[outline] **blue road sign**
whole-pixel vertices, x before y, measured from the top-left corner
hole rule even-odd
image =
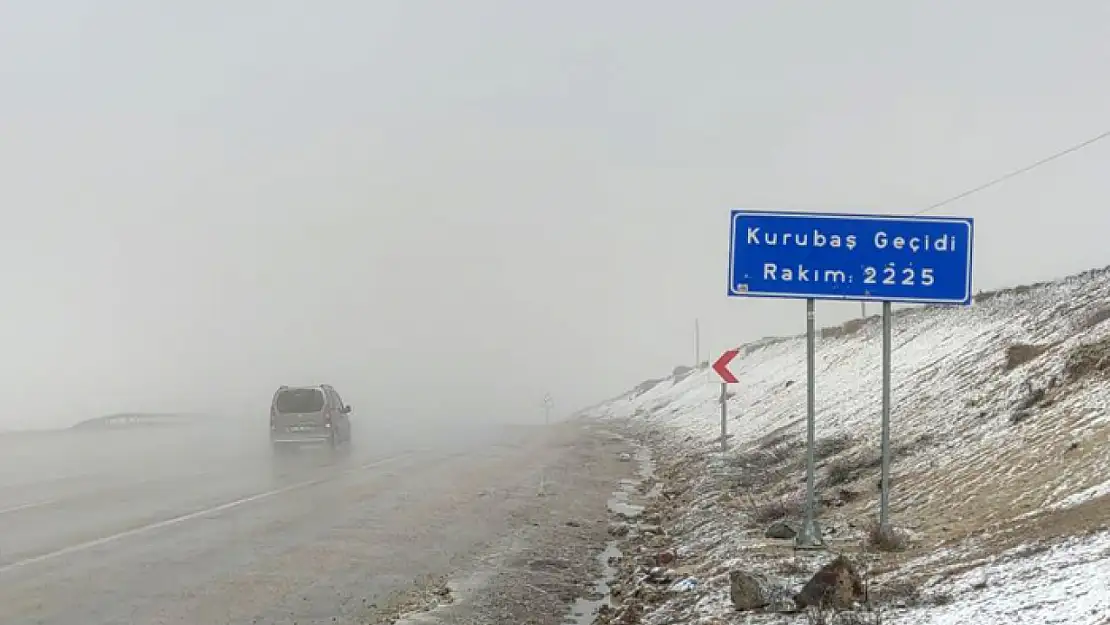
[[[729,296],[858,300],[969,305],[972,299],[973,218],[865,215],[747,210],[732,210],[731,217]]]

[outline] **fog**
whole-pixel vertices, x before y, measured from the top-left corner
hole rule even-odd
[[[61,0],[0,4],[0,261],[3,271],[0,429],[56,427],[115,410],[186,411],[264,418],[276,385],[331,382],[362,419],[417,424],[542,420],[541,398],[550,391],[560,415],[694,360],[693,325],[700,318],[704,353],[752,339],[804,329],[801,303],[728,300],[725,296],[728,209],[740,207],[891,213],[915,211],[1106,130],[1110,89],[1097,70],[1110,64],[1110,5],[1092,0],[1059,6],[1021,2],[694,2],[331,1],[175,2]],[[938,210],[976,218],[976,290],[1043,279],[1110,263],[1104,240],[1110,221],[1109,141]],[[831,325],[858,313],[858,305],[820,303],[820,322]]]

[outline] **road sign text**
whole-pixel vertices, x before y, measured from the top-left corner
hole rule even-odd
[[[732,214],[730,249],[729,296],[876,300],[933,303],[968,304],[971,300],[971,272],[973,221],[969,218],[827,214],[734,210]]]

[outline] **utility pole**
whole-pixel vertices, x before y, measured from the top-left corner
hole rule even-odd
[[[699,369],[701,364],[700,353],[700,327],[699,320],[695,317],[695,361],[694,365],[695,369]]]

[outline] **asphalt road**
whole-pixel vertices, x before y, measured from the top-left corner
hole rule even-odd
[[[205,427],[61,433],[37,436],[0,437],[0,622],[7,624],[304,623],[359,623],[366,612],[365,606],[410,585],[415,576],[445,572],[481,554],[504,535],[514,509],[535,493],[541,469],[563,452],[543,428],[453,427],[425,432],[376,432],[366,424],[357,424],[359,437],[345,458],[307,452],[286,460],[271,457],[264,430],[215,430]]]

